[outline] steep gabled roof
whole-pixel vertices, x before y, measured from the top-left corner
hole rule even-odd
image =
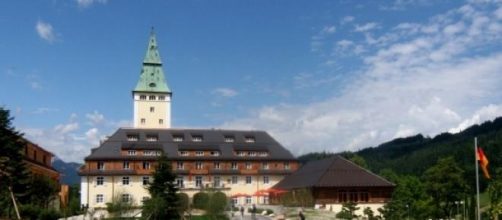
[[[283,180],[276,184],[273,188],[289,190],[290,189],[317,187],[392,187],[396,185],[375,174],[349,161],[339,155],[333,157],[321,160],[309,162],[305,165],[289,176],[285,177]]]

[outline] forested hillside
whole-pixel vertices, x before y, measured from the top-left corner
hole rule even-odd
[[[338,153],[350,159],[355,154],[364,158],[368,168],[377,174],[384,169],[390,169],[399,174],[404,174],[417,176],[421,176],[425,170],[432,166],[441,158],[452,156],[459,165],[465,172],[465,177],[473,179],[468,181],[470,185],[474,183],[474,171],[475,173],[474,137],[478,137],[478,146],[482,147],[490,162],[489,167],[494,174],[494,168],[501,167],[502,163],[502,116],[492,121],[485,122],[480,125],[474,125],[459,133],[454,134],[444,133],[438,135],[432,138],[424,136],[420,134],[414,136],[403,138],[398,138],[375,147],[370,147],[353,153],[347,152]],[[298,158],[302,162],[324,158],[333,155],[333,153],[320,152],[303,155]]]

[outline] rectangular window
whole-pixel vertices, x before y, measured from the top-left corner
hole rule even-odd
[[[143,185],[148,185],[150,182],[150,178],[148,176],[144,176],[142,179],[143,181]]]
[[[204,152],[202,151],[196,151],[196,156],[204,156]]]
[[[98,177],[96,177],[96,185],[103,185],[104,183],[104,177],[100,176]]]
[[[149,170],[150,168],[150,162],[145,162],[147,161],[143,162],[143,169],[145,170]]]
[[[179,188],[184,188],[184,179],[183,177],[179,177],[176,179],[176,183],[178,187]]]
[[[139,137],[138,139],[138,135],[130,134],[128,135],[127,136],[127,140],[130,141],[138,141]]]
[[[129,185],[130,179],[130,177],[122,177],[122,184],[125,185]]]
[[[179,161],[177,163],[177,169],[179,170],[183,170],[184,168],[184,163]]]
[[[178,153],[182,156],[188,156],[189,155],[188,151],[181,151]]]
[[[233,170],[237,170],[238,168],[237,163],[236,162],[232,162],[231,165],[231,169]]]
[[[203,165],[202,162],[196,162],[196,169],[199,170],[203,169]]]
[[[250,162],[246,162],[246,169],[250,170],[251,168],[252,170],[252,164]]]
[[[162,125],[163,123],[163,119],[159,119],[159,124]]]
[[[136,155],[136,150],[128,150],[128,154],[129,156],[133,156]]]
[[[257,154],[257,152],[253,151],[249,153],[250,156],[255,157]]]
[[[156,96],[152,95],[150,95],[149,98],[149,100],[156,100]]]
[[[232,176],[231,181],[232,184],[237,184],[238,182],[238,176]]]
[[[214,162],[214,169],[218,169],[219,171],[220,167],[220,162]]]
[[[151,113],[155,112],[155,108],[154,107],[150,107],[150,111]]]
[[[192,135],[192,141],[197,142],[201,142],[203,138],[202,137],[201,135]]]
[[[130,194],[122,194],[122,202],[126,203],[130,202],[131,197]]]
[[[237,154],[239,156],[245,156],[245,152],[241,151],[238,151]]]
[[[221,183],[221,178],[222,177],[216,176],[215,175],[213,183],[215,188],[216,188],[220,187]]]
[[[146,100],[146,95],[140,95],[140,100]]]
[[[150,197],[144,196],[142,198],[142,204],[144,204],[149,198]]]
[[[173,141],[176,142],[182,142],[184,139],[183,135],[173,135]]]
[[[246,176],[246,184],[252,184],[252,177],[250,176]]]
[[[252,136],[246,136],[245,138],[245,142],[248,143],[254,143],[255,142],[255,138]]]
[[[141,119],[140,123],[143,124],[147,123],[146,122],[146,119],[145,118],[141,118]]]
[[[165,100],[165,96],[162,96],[162,95],[157,98],[160,100]]]
[[[267,176],[263,176],[263,184],[269,184],[269,177]]]
[[[285,170],[289,170],[290,168],[289,162],[284,162],[284,168]]]
[[[225,136],[224,138],[224,142],[228,143],[232,143],[236,140],[235,139],[234,137],[229,135],[230,136]]]
[[[145,150],[143,153],[144,156],[154,156],[155,152],[154,154],[154,151]]]
[[[151,142],[158,141],[158,135],[150,134],[146,136],[146,140]]]
[[[98,170],[105,170],[105,166],[104,162],[100,161],[98,163],[97,161],[97,166]]]
[[[212,156],[219,156],[220,155],[219,151],[211,151],[210,154]]]
[[[123,169],[126,170],[130,169],[130,166],[129,161],[124,161],[123,164]]]
[[[263,162],[262,164],[262,168],[265,170],[268,170],[269,168],[269,164],[267,162]]]
[[[245,204],[251,204],[252,203],[252,199],[251,196],[246,196],[245,202],[247,203]]]
[[[96,203],[99,203],[97,204],[102,203],[104,202],[104,198],[103,194],[97,194],[96,197]]]
[[[198,187],[202,187],[202,176],[196,176],[195,179],[195,186]]]

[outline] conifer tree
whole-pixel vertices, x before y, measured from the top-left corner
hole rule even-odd
[[[29,174],[23,161],[23,151],[27,144],[22,139],[22,134],[15,130],[11,123],[12,119],[8,110],[0,106],[0,183],[2,183],[2,187],[0,187],[0,216],[13,217],[14,209],[9,190],[9,186],[11,188],[18,202],[22,202],[27,197],[25,193],[26,192],[29,180]]]
[[[176,175],[172,171],[170,162],[167,157],[167,156],[163,155],[159,157],[156,168],[153,174],[153,182],[148,186],[148,190],[151,196],[151,198],[146,201],[143,210],[143,216],[147,219],[180,219],[180,216],[178,208],[179,204],[177,193],[178,189],[175,183]]]

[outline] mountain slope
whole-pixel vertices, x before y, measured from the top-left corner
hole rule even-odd
[[[55,169],[61,173],[61,183],[71,185],[79,184],[80,180],[80,178],[77,173],[78,169],[83,165],[78,163],[73,162],[69,162],[67,163],[62,160],[61,159],[56,157],[53,163],[53,165],[54,169]]]

